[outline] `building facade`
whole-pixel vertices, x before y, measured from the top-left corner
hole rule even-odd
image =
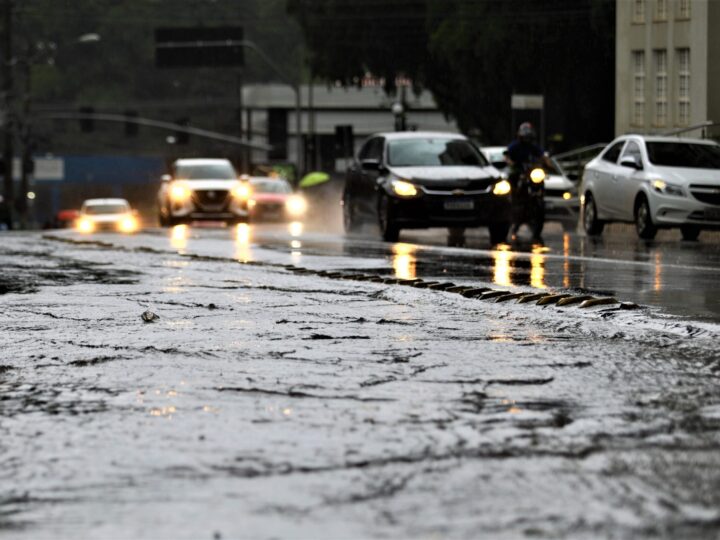
[[[720,122],[720,35],[715,29],[720,26],[720,0],[617,0],[616,47],[616,98],[615,129],[616,135],[628,133],[662,133],[689,127],[707,121]],[[701,130],[697,130],[689,135],[698,135]]]

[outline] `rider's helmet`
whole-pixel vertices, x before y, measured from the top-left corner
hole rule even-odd
[[[535,133],[533,126],[530,122],[523,122],[519,127],[517,133],[518,139],[525,142],[530,142],[534,139]]]

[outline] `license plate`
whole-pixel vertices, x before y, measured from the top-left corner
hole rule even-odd
[[[444,210],[474,210],[474,200],[462,199],[460,200],[448,200],[444,202]]]
[[[714,208],[710,209],[706,209],[704,215],[707,220],[718,221],[720,221],[720,209],[717,209]]]

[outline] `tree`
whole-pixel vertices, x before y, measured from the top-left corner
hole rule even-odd
[[[289,12],[297,18],[306,36],[311,68],[319,76],[348,85],[355,84],[367,72],[386,78],[390,93],[395,76],[401,74],[412,78],[416,88],[427,88],[432,92],[441,110],[456,120],[461,130],[467,133],[478,133],[484,142],[504,143],[513,135],[510,123],[510,97],[512,93],[541,93],[545,95],[549,133],[563,133],[567,141],[576,145],[608,138],[612,135],[614,112],[614,0],[409,0],[288,0]]]

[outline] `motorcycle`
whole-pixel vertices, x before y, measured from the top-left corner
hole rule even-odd
[[[512,187],[511,195],[512,199],[512,227],[511,232],[513,239],[516,239],[517,232],[522,224],[527,224],[531,231],[534,241],[541,241],[541,235],[544,225],[544,214],[545,172],[542,167],[532,164],[526,164],[515,173],[515,182],[511,181]]]

